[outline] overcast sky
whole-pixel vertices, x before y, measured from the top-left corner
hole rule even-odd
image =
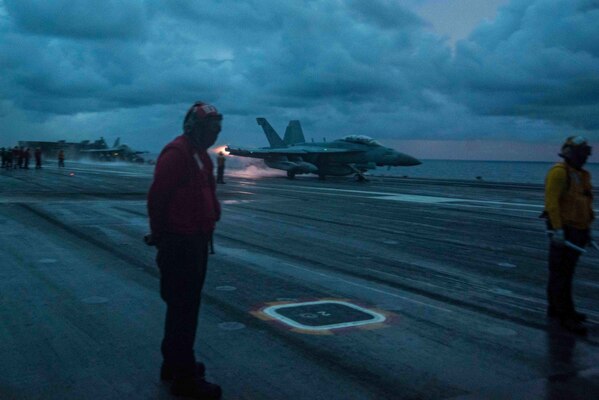
[[[599,136],[599,0],[360,0],[268,1],[105,0],[0,0],[0,145],[14,145],[17,140],[58,140],[77,141],[104,136],[109,142],[120,136],[121,141],[141,150],[157,151],[181,131],[182,116],[195,99],[212,103],[226,116],[219,144],[264,146],[268,145],[254,118],[265,116],[281,134],[289,119],[300,119],[307,138],[331,140],[349,134],[366,134],[420,158],[553,159],[554,151],[568,134],[582,134],[597,143]]]

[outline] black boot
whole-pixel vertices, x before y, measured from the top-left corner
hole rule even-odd
[[[163,362],[160,373],[160,379],[164,381],[169,381],[173,379],[174,375],[173,370]],[[199,378],[203,379],[205,376],[205,366],[202,362],[197,362],[196,365],[196,377]]]
[[[587,328],[580,322],[572,318],[568,318],[564,319],[560,319],[560,325],[565,329],[575,334],[583,336],[586,336],[587,332]]]
[[[579,322],[584,322],[588,319],[587,318],[586,314],[577,312],[574,312],[571,316],[571,318]]]
[[[209,400],[220,400],[222,393],[220,386],[209,382],[203,379],[193,378],[187,378],[185,379],[175,379],[172,384],[171,389],[171,393],[176,396],[188,397],[196,399]]]
[[[580,313],[575,311],[568,315],[568,318],[572,319],[579,322],[585,322],[587,319],[587,315],[583,313]],[[557,312],[554,307],[550,306],[547,309],[547,316],[553,318],[557,318],[560,316]]]

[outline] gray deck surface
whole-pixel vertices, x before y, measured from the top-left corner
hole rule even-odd
[[[542,186],[396,178],[374,178],[365,184],[344,178],[321,181],[307,176],[291,181],[281,177],[255,179],[230,177],[218,189],[224,212],[215,237],[216,254],[210,258],[196,346],[197,356],[207,364],[209,378],[222,386],[226,399],[599,399],[599,253],[588,252],[580,261],[574,289],[579,310],[589,314],[589,338],[582,339],[563,332],[545,317],[546,246],[543,223],[537,217],[542,208]],[[0,399],[170,399],[168,385],[159,382],[160,345],[165,307],[159,297],[155,250],[140,241],[148,229],[145,202],[152,166],[88,165],[68,163],[66,169],[0,171]],[[269,305],[322,300],[342,300],[385,314],[384,324],[333,330],[328,334],[310,334],[254,313]]]

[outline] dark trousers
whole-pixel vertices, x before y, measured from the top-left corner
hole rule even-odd
[[[224,166],[217,166],[217,183],[223,183],[224,181]]]
[[[563,319],[571,315],[575,312],[575,307],[572,294],[572,284],[576,265],[580,255],[579,251],[563,246],[556,246],[551,242],[549,252],[549,276],[547,289],[548,303],[549,308],[553,310],[557,316]],[[576,229],[568,226],[563,227],[565,239],[578,246],[583,247],[589,242],[589,231]]]
[[[161,296],[167,305],[164,334],[161,348],[164,362],[168,367],[172,368],[176,378],[184,378],[193,376],[196,362],[194,348],[202,290],[205,278],[207,266],[208,237],[203,235],[195,235],[191,236],[167,234],[160,239],[157,261],[161,276],[160,285]]]

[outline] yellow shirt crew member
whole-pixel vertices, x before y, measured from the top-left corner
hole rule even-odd
[[[584,248],[590,241],[590,227],[594,217],[592,205],[592,195],[591,176],[583,167],[591,153],[591,148],[584,137],[578,136],[568,137],[561,149],[560,156],[565,160],[555,165],[549,170],[545,182],[545,210],[544,214],[548,219],[548,227],[551,233],[551,240],[549,248],[549,273],[547,289],[548,301],[547,315],[551,318],[556,318],[564,329],[576,334],[585,335],[587,330],[583,323],[587,319],[586,315],[577,311],[573,299],[573,281],[576,264]]]

